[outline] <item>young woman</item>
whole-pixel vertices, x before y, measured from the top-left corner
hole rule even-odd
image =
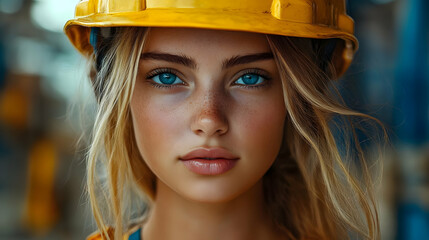
[[[175,1],[91,0],[80,2],[76,9],[76,18],[66,24],[65,31],[71,41],[93,64],[91,78],[99,108],[94,125],[93,136],[88,155],[88,193],[99,232],[89,239],[205,239],[250,240],[265,239],[379,239],[379,227],[368,164],[356,138],[351,117],[368,117],[344,107],[331,82],[346,70],[357,48],[357,41],[353,35],[353,22],[345,13],[344,1],[268,0],[202,1],[179,0]],[[352,171],[354,162],[360,166],[357,171]]]

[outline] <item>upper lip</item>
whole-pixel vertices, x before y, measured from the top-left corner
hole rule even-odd
[[[218,159],[224,159],[235,160],[239,158],[227,150],[222,148],[199,148],[197,149],[192,151],[183,156],[179,157],[180,160],[187,160],[203,158]]]

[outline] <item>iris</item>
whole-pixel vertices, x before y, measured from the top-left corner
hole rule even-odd
[[[174,83],[177,78],[178,77],[174,74],[170,73],[162,73],[155,77],[155,78],[158,77],[160,82],[163,84],[170,84]]]
[[[256,74],[246,74],[242,76],[239,80],[240,80],[241,78],[244,83],[245,84],[249,84],[253,85],[257,83],[259,79],[263,78],[262,77]]]

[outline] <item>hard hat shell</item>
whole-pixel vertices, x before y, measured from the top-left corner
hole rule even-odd
[[[349,66],[358,47],[358,42],[354,35],[354,22],[346,13],[344,0],[215,0],[98,0],[81,0],[76,7],[75,18],[67,22],[64,28],[66,34],[72,43],[82,54],[87,55],[92,53],[93,49],[90,43],[90,33],[92,27],[108,27],[131,26],[154,27],[189,27],[224,30],[230,30],[319,39],[338,38],[345,41],[335,51],[338,56],[335,62],[337,75],[341,75]]]

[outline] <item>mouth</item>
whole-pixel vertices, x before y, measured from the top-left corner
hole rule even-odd
[[[227,150],[222,148],[199,148],[197,149],[192,151],[183,156],[179,157],[180,160],[184,160],[199,159],[213,160],[220,159],[237,160],[240,158]]]
[[[209,149],[205,148],[200,148],[189,153],[184,156],[179,158],[188,170],[197,174],[202,175],[219,175],[227,172],[233,168],[236,164],[239,159],[239,157],[233,154],[227,150],[220,148],[213,148]]]

